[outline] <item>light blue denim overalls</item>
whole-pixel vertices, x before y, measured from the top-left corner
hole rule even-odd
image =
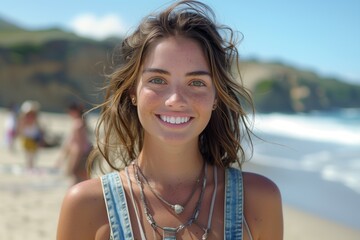
[[[111,240],[126,240],[134,239],[132,231],[130,218],[124,189],[118,172],[112,172],[101,177],[102,184],[111,232]],[[227,168],[225,172],[225,181],[226,186],[225,193],[225,220],[224,239],[230,240],[242,240],[244,220],[243,217],[243,187],[241,170],[233,168]]]

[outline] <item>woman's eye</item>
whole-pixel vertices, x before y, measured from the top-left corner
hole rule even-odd
[[[165,82],[163,79],[159,78],[154,78],[149,81],[150,82],[156,84],[164,84]]]
[[[199,87],[204,86],[206,85],[201,81],[199,80],[194,80],[196,81],[192,81],[190,85]]]

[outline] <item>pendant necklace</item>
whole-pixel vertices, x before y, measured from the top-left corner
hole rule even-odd
[[[214,186],[211,203],[209,211],[208,222],[206,228],[201,225],[196,221],[193,223],[195,224],[201,228],[204,232],[204,234],[202,236],[202,240],[206,240],[211,229],[211,225],[214,208],[215,204],[217,189],[218,185],[217,172],[217,168],[218,167],[214,166]]]
[[[205,190],[207,181],[207,164],[206,162],[204,173],[203,182],[199,198],[196,204],[194,211],[192,215],[186,223],[181,224],[177,227],[176,228],[172,227],[163,227],[158,225],[151,214],[148,205],[146,197],[144,193],[143,185],[139,178],[139,172],[138,168],[134,168],[134,173],[136,181],[140,190],[140,197],[144,210],[145,215],[147,220],[151,226],[155,231],[159,228],[163,231],[163,240],[176,240],[176,234],[196,221],[199,215],[200,210]],[[208,233],[206,231],[204,235]]]
[[[172,209],[173,209],[176,214],[178,215],[182,213],[195,192],[197,188],[198,183],[200,182],[200,178],[205,168],[206,163],[204,164],[203,169],[196,181],[190,194],[186,201],[185,200],[184,204],[172,204],[165,200],[150,184],[148,180],[143,173],[137,163],[133,163],[140,175],[143,179],[145,183],[149,188],[154,195],[161,201]]]

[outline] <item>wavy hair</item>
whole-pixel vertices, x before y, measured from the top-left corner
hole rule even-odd
[[[101,112],[96,129],[97,148],[90,159],[92,163],[98,154],[114,169],[118,170],[127,165],[136,158],[142,148],[143,142],[143,130],[137,115],[136,107],[132,104],[130,96],[135,90],[140,69],[150,47],[154,42],[172,36],[181,36],[192,39],[200,43],[207,59],[216,91],[217,107],[213,112],[208,124],[199,137],[199,144],[200,150],[205,160],[212,164],[223,167],[227,167],[236,161],[240,167],[245,158],[245,150],[242,144],[244,138],[248,139],[252,150],[250,122],[246,110],[254,111],[253,103],[249,93],[243,86],[239,69],[239,55],[236,47],[237,41],[235,32],[227,26],[216,24],[214,12],[205,4],[198,1],[186,0],[177,2],[157,14],[152,14],[144,18],[136,30],[122,41],[116,60],[120,62],[112,73],[108,75],[106,90],[105,101],[98,106]]]

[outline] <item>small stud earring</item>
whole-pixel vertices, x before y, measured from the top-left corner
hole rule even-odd
[[[136,99],[137,98],[133,97],[131,99],[133,105],[136,105]]]

